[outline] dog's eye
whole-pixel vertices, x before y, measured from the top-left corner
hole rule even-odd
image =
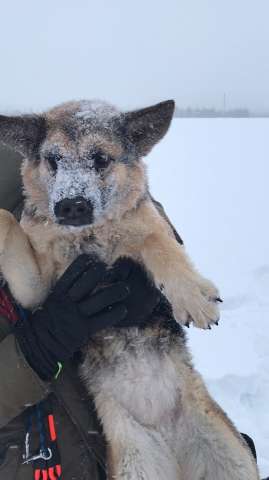
[[[58,167],[58,163],[61,158],[61,155],[58,153],[53,153],[51,152],[46,155],[46,159],[49,165],[49,166],[53,172],[56,172]]]
[[[105,169],[111,163],[112,159],[110,156],[104,153],[100,152],[96,152],[92,154],[91,158],[93,159],[94,163],[94,167],[97,171]]]

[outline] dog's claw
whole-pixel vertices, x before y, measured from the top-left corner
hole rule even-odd
[[[214,299],[216,300],[214,301],[218,302],[223,303],[223,300],[219,297],[218,297]]]
[[[211,326],[209,325],[208,324],[208,329],[211,330]]]
[[[217,325],[218,327],[219,323],[219,320],[217,320],[216,322],[215,320],[215,325]]]
[[[191,324],[195,327],[203,329],[207,329],[209,325],[214,325],[215,321],[219,320],[219,305],[216,300],[220,299],[220,295],[216,287],[209,281],[197,275],[197,278],[194,277],[192,285],[192,289],[191,293],[189,283],[182,285],[181,298],[177,297],[173,299],[173,295],[169,300],[173,307],[173,311],[176,319],[183,325],[187,327]]]

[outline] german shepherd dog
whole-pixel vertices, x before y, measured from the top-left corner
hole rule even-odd
[[[25,197],[25,206],[20,225],[8,211],[0,210],[0,269],[13,295],[22,306],[33,309],[41,305],[51,288],[73,260],[81,253],[95,254],[110,266],[120,257],[129,257],[142,264],[152,280],[162,291],[170,303],[176,320],[183,325],[190,322],[203,330],[218,321],[218,292],[212,283],[205,279],[194,269],[183,247],[176,241],[172,227],[156,207],[149,193],[145,166],[142,159],[167,132],[174,112],[174,101],[168,101],[140,110],[124,113],[104,102],[92,101],[80,101],[63,104],[41,115],[0,116],[0,140],[23,154],[22,173]],[[89,393],[93,396],[108,444],[108,480],[257,480],[259,476],[255,462],[247,445],[223,411],[211,398],[199,374],[194,370],[183,334],[165,327],[163,321],[143,328],[114,329],[95,335],[86,350],[81,373]]]

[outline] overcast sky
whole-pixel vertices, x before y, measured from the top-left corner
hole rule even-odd
[[[39,110],[72,98],[103,98],[125,108],[140,106],[169,98],[175,98],[179,107],[194,106],[207,106],[222,107],[224,91],[227,96],[227,107],[247,106],[252,109],[269,109],[269,0],[11,0],[1,2],[0,36],[1,73],[0,110]]]

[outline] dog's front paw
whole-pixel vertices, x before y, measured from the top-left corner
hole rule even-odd
[[[222,302],[219,291],[215,285],[209,280],[200,275],[197,279],[197,283],[200,289],[202,294],[210,301],[217,303]]]
[[[176,303],[172,302],[174,315],[179,322],[184,325],[189,326],[191,323],[198,328],[205,329],[210,329],[211,325],[218,324],[220,315],[219,310],[219,302],[222,302],[218,291],[212,282],[201,277],[199,277],[185,285],[185,289],[181,284],[180,295],[178,295]]]
[[[192,304],[189,308],[189,318],[187,322],[188,327],[188,322],[191,323],[198,328],[207,329],[211,329],[211,325],[218,325],[220,315],[218,302],[222,300],[218,297],[205,295],[204,292],[197,288],[195,299]]]

